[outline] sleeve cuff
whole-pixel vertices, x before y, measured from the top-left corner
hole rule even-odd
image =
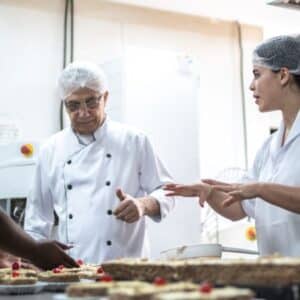
[[[161,189],[158,189],[149,194],[149,196],[153,197],[158,203],[160,207],[160,214],[155,216],[148,216],[155,222],[159,222],[165,218],[174,207],[175,205],[175,201],[174,197],[169,197],[165,196],[165,191]]]

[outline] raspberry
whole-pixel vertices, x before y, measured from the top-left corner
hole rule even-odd
[[[55,268],[51,271],[54,273],[60,273],[61,271],[61,269],[59,268]]]
[[[101,266],[97,269],[97,273],[100,274],[104,273],[104,271],[102,267]]]
[[[109,274],[104,274],[100,279],[100,281],[105,282],[109,282],[113,281],[112,275],[111,277]]]
[[[154,282],[154,284],[159,286],[164,285],[168,282],[163,278],[161,277],[155,277],[153,284]]]
[[[17,271],[13,271],[12,273],[12,277],[14,277],[14,278],[19,276],[21,274]]]
[[[211,292],[213,287],[212,286],[209,282],[205,282],[201,284],[199,290],[200,292],[205,293],[209,293]]]
[[[84,264],[83,260],[79,259],[77,260],[77,264],[81,266],[82,265]]]
[[[19,261],[18,263],[17,261],[13,263],[11,267],[13,271],[14,270],[19,270],[20,268],[20,266]]]

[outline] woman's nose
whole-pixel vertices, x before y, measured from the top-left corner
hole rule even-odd
[[[249,88],[252,92],[254,89],[254,80],[252,80],[249,86]]]

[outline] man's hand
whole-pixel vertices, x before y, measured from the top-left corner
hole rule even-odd
[[[71,248],[57,241],[37,241],[32,256],[30,260],[37,266],[43,269],[51,269],[56,267],[60,265],[64,265],[66,267],[78,267],[78,264],[69,256],[63,251]]]
[[[119,198],[121,202],[120,203],[117,207],[114,212],[115,217],[128,223],[133,223],[137,221],[145,214],[145,210],[144,203],[141,201],[129,195],[124,193],[121,189],[117,189],[116,194],[118,198]]]

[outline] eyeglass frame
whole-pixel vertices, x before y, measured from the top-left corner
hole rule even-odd
[[[70,101],[64,100],[63,101],[67,111],[71,113],[75,113],[79,111],[84,108],[85,109],[92,110],[98,108],[102,97],[103,97],[103,94],[102,94],[97,97],[90,97],[79,101],[73,100],[68,100]],[[95,103],[92,105],[95,107],[89,107],[89,104],[86,102],[90,100],[95,100]],[[73,109],[70,109],[70,104],[78,105],[78,107]]]

